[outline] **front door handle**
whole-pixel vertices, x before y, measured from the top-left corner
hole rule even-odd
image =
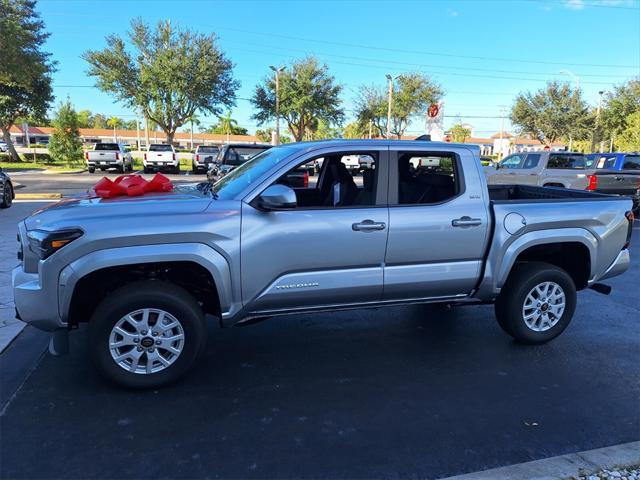
[[[482,220],[478,218],[472,218],[468,216],[464,216],[460,218],[452,220],[451,224],[454,227],[478,226],[482,224]]]
[[[372,220],[368,219],[358,223],[352,223],[352,231],[361,231],[366,232],[382,230],[386,229],[386,224],[383,222],[375,222]]]

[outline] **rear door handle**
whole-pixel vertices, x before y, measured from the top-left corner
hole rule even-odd
[[[358,223],[352,223],[352,231],[361,231],[366,232],[382,230],[386,229],[386,224],[383,222],[375,222],[372,220],[368,219]]]
[[[478,226],[482,224],[482,220],[477,218],[472,218],[468,216],[464,216],[460,218],[452,220],[451,224],[454,227]]]

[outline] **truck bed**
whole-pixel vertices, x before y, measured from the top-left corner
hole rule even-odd
[[[591,192],[590,191],[567,189],[559,187],[545,187],[522,185],[489,185],[488,188],[491,202],[497,204],[517,203],[560,202],[590,201],[599,200],[605,201],[618,200],[617,196]]]

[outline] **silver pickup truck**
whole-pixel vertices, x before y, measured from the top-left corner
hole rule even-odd
[[[583,153],[540,151],[538,152],[524,152],[512,154],[506,157],[500,162],[484,168],[489,185],[512,184],[546,186],[570,188],[582,190],[587,188],[589,184],[589,173],[595,173],[587,170],[590,163]]]
[[[269,317],[319,311],[431,302],[454,304],[495,303],[495,314],[503,331],[522,343],[535,344],[549,341],[565,330],[573,315],[579,290],[591,287],[606,294],[607,287],[601,281],[624,272],[630,263],[628,246],[633,224],[630,199],[567,189],[520,186],[487,187],[476,146],[416,141],[347,140],[291,144],[268,149],[215,182],[178,187],[172,192],[104,200],[89,196],[65,199],[39,211],[19,223],[19,264],[12,276],[17,317],[37,327],[54,332],[49,350],[62,354],[67,347],[68,331],[87,323],[89,351],[99,370],[109,379],[129,387],[154,387],[179,378],[196,363],[206,344],[205,322],[214,319],[223,326],[247,324]],[[318,180],[296,189],[288,185],[288,176],[302,165],[323,159]],[[354,179],[343,161],[351,155],[369,155],[374,163]]]
[[[133,171],[133,159],[130,153],[126,150],[125,146],[119,143],[98,143],[90,150],[85,152],[85,156],[88,172],[93,173],[98,169],[104,171],[110,168],[115,168],[118,172],[123,173],[127,171]]]

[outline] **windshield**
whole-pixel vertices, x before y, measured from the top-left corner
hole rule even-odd
[[[150,145],[149,150],[149,151],[156,152],[163,152],[172,151],[172,149],[171,145],[165,145],[160,144],[156,145]]]
[[[115,143],[99,143],[95,145],[95,149],[96,151],[103,150],[119,150],[119,145]]]
[[[240,165],[244,163],[258,154],[270,148],[269,146],[253,146],[233,147],[233,146],[228,148],[225,156],[224,163],[230,165],[236,166]]]
[[[229,173],[213,185],[213,191],[219,199],[227,200],[233,198],[262,176],[273,167],[292,154],[297,150],[289,147],[278,147],[271,148],[255,156],[251,159]]]
[[[218,147],[212,146],[200,146],[202,147],[198,147],[198,153],[209,153],[214,154],[218,153],[219,150]]]

